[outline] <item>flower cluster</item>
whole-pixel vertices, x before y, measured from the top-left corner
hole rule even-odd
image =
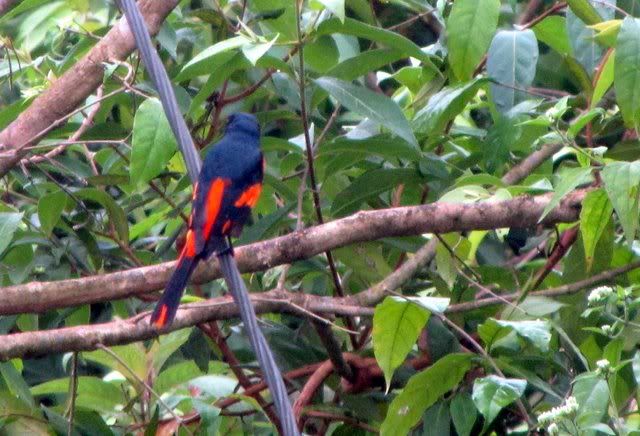
[[[609,286],[600,286],[592,290],[588,296],[588,302],[589,306],[594,306],[606,302],[609,297],[614,293],[613,288]]]
[[[551,425],[557,422],[563,418],[567,418],[571,417],[578,411],[579,407],[578,403],[575,397],[571,396],[565,400],[564,404],[560,406],[555,407],[548,411],[544,412],[539,415],[538,420],[541,425],[551,424],[548,429],[550,432]]]

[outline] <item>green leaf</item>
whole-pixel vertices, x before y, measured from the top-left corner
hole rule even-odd
[[[518,89],[527,89],[532,83],[535,75],[538,56],[538,45],[534,32],[529,29],[521,31],[500,31],[494,37],[489,49],[487,59],[487,75],[496,82],[491,84],[491,94],[493,102],[501,113],[505,113],[517,104],[522,98],[523,93]]]
[[[102,413],[110,413],[119,404],[124,400],[122,392],[117,384],[105,381],[99,378],[91,376],[78,376],[77,397],[76,401],[78,406]],[[70,377],[55,379],[42,383],[31,388],[31,394],[35,396],[58,394],[67,394],[69,391],[69,385]]]
[[[158,372],[173,353],[177,351],[188,339],[191,333],[191,329],[183,329],[172,332],[167,335],[160,336],[157,342],[154,343],[149,352],[150,355],[153,356],[153,368]]]
[[[551,210],[558,206],[561,200],[578,186],[588,182],[591,178],[591,168],[581,168],[570,168],[566,170],[560,175],[560,179],[554,188],[554,193],[550,201],[545,208],[538,222],[541,222]]]
[[[244,45],[248,42],[247,38],[243,36],[239,36],[221,41],[207,48],[191,59],[182,69],[175,80],[180,82],[201,75],[208,74],[213,70],[226,63],[235,55],[235,51]]]
[[[459,436],[468,436],[470,435],[477,418],[477,410],[471,396],[465,392],[460,392],[452,399],[450,406],[450,413],[456,431]]]
[[[587,268],[590,271],[593,264],[596,246],[610,219],[613,210],[613,206],[604,190],[600,189],[594,191],[590,191],[583,200],[580,215],[580,230],[581,230]]]
[[[578,117],[571,125],[567,131],[567,135],[570,139],[574,139],[583,128],[595,118],[600,117],[604,117],[606,114],[605,110],[601,108],[594,108],[583,114]]]
[[[482,58],[488,48],[498,23],[500,0],[458,0],[453,3],[453,7],[447,21],[448,47],[451,67],[458,79],[462,81],[470,79],[474,70]]]
[[[416,132],[429,136],[437,134],[442,132],[448,123],[464,110],[467,103],[474,98],[479,89],[486,83],[487,79],[476,79],[469,82],[451,87],[446,87],[431,97],[426,106],[421,109],[416,113],[412,122],[412,126]]]
[[[609,389],[606,380],[591,373],[586,373],[577,376],[574,381],[572,394],[576,399],[579,405],[579,408],[576,420],[580,427],[586,427],[600,422],[605,415],[609,404]]]
[[[614,85],[618,104],[622,113],[625,124],[629,127],[636,128],[640,127],[640,20],[628,16],[623,22],[617,40],[614,73]]]
[[[421,154],[419,150],[402,141],[398,141],[388,135],[381,135],[364,139],[349,139],[342,136],[337,138],[330,142],[322,144],[319,149],[319,156],[326,154],[341,153],[347,152],[352,153],[358,153],[364,156],[375,155],[382,157],[386,160],[392,162],[397,162],[398,159],[405,159],[411,161],[417,161],[421,158]]]
[[[93,188],[86,188],[75,192],[74,195],[83,200],[90,200],[100,204],[105,208],[112,222],[121,241],[127,243],[129,239],[128,236],[128,224],[124,210],[104,191]]]
[[[59,189],[58,191],[47,194],[41,197],[38,203],[38,215],[41,227],[41,228],[48,237],[60,219],[62,213],[66,205],[67,199],[67,194]]]
[[[503,336],[509,331],[513,331],[518,335],[530,343],[544,353],[548,352],[551,338],[551,325],[546,320],[529,320],[517,321],[497,320],[489,317],[478,329],[478,333],[483,341],[487,344],[490,345],[497,339]]]
[[[130,169],[130,181],[135,186],[148,182],[162,172],[171,158],[175,154],[177,147],[176,141],[165,115],[162,105],[158,99],[152,98],[144,101],[137,110],[134,121]]]
[[[200,428],[203,432],[201,434],[212,435],[218,434],[218,430],[221,424],[220,409],[203,401],[193,400],[192,403],[194,407],[200,416],[201,420]]]
[[[403,51],[395,49],[371,49],[358,54],[339,63],[324,74],[333,77],[348,81],[354,80],[368,73],[379,69],[404,57]]]
[[[388,409],[386,417],[380,428],[381,435],[396,435],[403,436],[408,434],[410,429],[418,423],[426,409],[433,405],[441,397],[459,384],[471,366],[472,358],[471,354],[456,353],[447,355],[437,361],[430,367],[410,378],[402,392],[394,398]]]
[[[277,34],[272,40],[265,42],[250,42],[244,45],[241,49],[244,55],[250,62],[253,66],[256,66],[257,62],[269,51],[278,38]]]
[[[146,355],[143,343],[138,342],[126,345],[109,347],[112,353],[118,356],[119,360],[110,354],[102,350],[97,350],[81,354],[84,359],[98,363],[121,373],[135,388],[138,392],[142,392],[144,388],[138,381],[138,379],[145,380],[148,375],[148,370],[146,362]],[[131,374],[136,374],[137,378]]]
[[[603,65],[596,79],[596,81],[591,99],[590,108],[594,108],[601,100],[614,82],[615,49],[614,51],[609,51],[606,59],[603,63]]]
[[[343,23],[338,19],[334,18],[322,22],[318,27],[316,33],[319,35],[331,35],[335,33],[340,33],[374,41],[380,43],[386,47],[396,49],[401,51],[406,55],[413,57],[421,61],[426,65],[437,70],[431,61],[429,55],[413,42],[400,34],[383,28],[374,26],[349,18],[345,18]]]
[[[488,428],[500,411],[505,407],[517,400],[524,392],[527,384],[527,380],[505,378],[493,375],[482,378],[476,379],[474,383],[472,397],[474,403],[485,419],[484,429]]]
[[[185,360],[162,370],[154,382],[154,389],[159,393],[165,393],[170,389],[179,385],[183,384],[203,375],[203,372],[198,367],[193,360]]]
[[[366,172],[357,178],[345,189],[337,194],[332,205],[331,212],[333,216],[342,216],[357,210],[360,205],[366,200],[377,196],[384,192],[388,191],[403,183],[418,183],[421,179],[416,170],[408,168],[398,168],[396,169],[378,169]]]
[[[604,183],[604,187],[611,201],[622,226],[628,243],[631,245],[635,237],[638,224],[639,213],[638,192],[638,186],[640,183],[640,162],[617,162],[606,165],[601,173],[602,179]]]
[[[409,143],[417,147],[417,142],[406,118],[397,104],[389,98],[381,94],[369,90],[369,89],[346,82],[338,79],[327,77],[322,77],[315,80],[318,85],[334,97],[340,103],[351,110],[380,124],[399,136]]]
[[[546,18],[534,26],[533,30],[538,40],[543,42],[562,55],[567,55],[571,52],[571,48],[568,34],[566,26],[566,20],[563,16],[553,15]]]
[[[23,217],[23,213],[18,213],[0,212],[0,254],[1,256],[11,242],[12,238],[20,223]]]
[[[587,24],[595,24],[601,22],[602,18],[596,10],[588,0],[568,0],[567,2],[570,7],[572,12],[584,22]]]
[[[12,362],[8,361],[9,362],[0,362],[0,375],[4,380],[4,385],[11,393],[15,397],[25,404],[35,408],[35,403],[28,386],[21,374],[17,371]]]
[[[430,312],[419,306],[408,301],[402,301],[387,297],[383,302],[377,305],[374,312],[372,336],[375,357],[384,374],[388,392],[391,381],[395,369],[403,363],[407,355],[414,345],[430,316]]]

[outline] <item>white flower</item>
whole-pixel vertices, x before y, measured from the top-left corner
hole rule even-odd
[[[557,424],[555,423],[553,423],[549,425],[547,429],[548,433],[552,436],[559,435],[559,428]]]
[[[571,396],[566,399],[564,407],[566,411],[567,414],[574,414],[578,411],[579,407],[579,405],[576,398],[572,396]]]
[[[588,304],[592,306],[605,302],[608,297],[613,294],[613,289],[609,286],[600,286],[592,290],[588,296]]]
[[[612,335],[613,333],[613,329],[611,325],[606,324],[601,326],[602,333],[608,336]]]
[[[554,411],[554,409],[552,409],[541,413],[538,417],[538,422],[543,425],[554,420],[555,416]]]

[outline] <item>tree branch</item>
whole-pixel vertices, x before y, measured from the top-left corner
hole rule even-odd
[[[27,152],[26,147],[38,141],[48,132],[62,124],[64,117],[78,106],[103,83],[103,62],[111,62],[115,60],[123,60],[135,50],[135,42],[125,19],[121,19],[86,55],[56,81],[43,93],[14,121],[0,133],[0,151],[9,153],[8,157],[0,159],[0,178],[15,166]],[[147,24],[150,33],[154,35],[158,32],[163,21],[177,4],[177,0],[160,1],[148,0],[140,0],[139,7]]]
[[[550,195],[535,196],[521,196],[510,200],[481,202],[470,204],[437,203],[425,205],[359,212],[348,217],[312,227],[280,237],[238,248],[235,253],[241,272],[263,271],[278,265],[309,258],[322,252],[355,243],[389,237],[513,227],[526,227],[536,225],[542,212],[551,199]],[[54,282],[33,282],[2,289],[3,298],[0,302],[0,315],[43,312],[47,310],[126,298],[162,289],[174,267],[174,261],[157,265],[132,269],[113,273]],[[578,190],[568,196],[545,217],[544,223],[572,222],[578,219],[582,200],[587,190]],[[194,283],[201,283],[220,277],[217,261],[212,259],[194,272]]]

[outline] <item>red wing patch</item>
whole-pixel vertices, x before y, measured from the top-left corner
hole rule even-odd
[[[164,327],[167,321],[168,307],[166,304],[163,304],[160,309],[160,312],[158,318],[154,321],[154,325],[159,328]]]
[[[258,200],[261,193],[262,187],[262,183],[257,183],[252,185],[243,192],[233,205],[238,208],[247,206],[251,208],[254,207]]]
[[[229,180],[220,178],[216,178],[212,183],[207,194],[205,205],[206,214],[204,228],[204,239],[207,241],[219,214],[226,186],[230,184]]]

